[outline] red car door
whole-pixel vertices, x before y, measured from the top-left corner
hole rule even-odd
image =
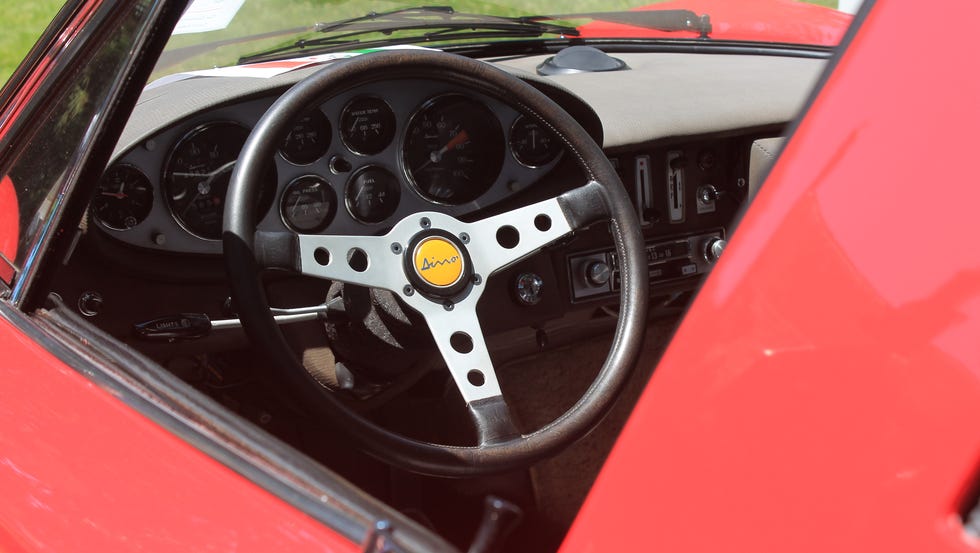
[[[672,342],[561,550],[565,553],[604,551],[977,551],[977,538],[964,530],[963,519],[976,504],[980,406],[980,249],[974,244],[979,194],[971,168],[980,118],[980,76],[970,68],[974,37],[934,18],[941,12],[965,23],[980,18],[980,4],[970,1],[934,3],[878,2],[857,23],[858,30],[814,100]]]

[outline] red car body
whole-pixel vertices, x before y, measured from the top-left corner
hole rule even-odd
[[[975,46],[970,36],[941,21],[935,31],[924,26],[921,6],[881,2],[865,10],[857,30],[823,82],[720,263],[705,284],[656,371],[561,550],[567,553],[598,551],[832,551],[836,550],[976,551],[979,543],[963,530],[962,515],[974,503],[980,442],[972,423],[980,418],[980,250],[972,242],[978,193],[966,168],[972,155],[972,131],[980,122],[980,78],[959,60]],[[267,491],[163,427],[65,363],[63,352],[18,311],[3,307],[0,323],[0,414],[0,551],[151,551],[362,551],[363,547]],[[975,2],[947,2],[929,5],[965,21],[980,15]],[[9,180],[0,185],[5,234],[10,225]]]

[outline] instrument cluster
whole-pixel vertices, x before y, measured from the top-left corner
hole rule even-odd
[[[494,204],[532,185],[558,163],[564,151],[558,138],[535,119],[498,100],[448,85],[419,80],[390,81],[345,92],[312,107],[294,123],[260,178],[265,185],[259,200],[257,228],[265,230],[290,230],[297,233],[378,234],[411,213],[433,209],[457,216]],[[91,217],[103,231],[124,242],[137,246],[187,253],[219,253],[226,191],[238,156],[252,128],[276,98],[270,97],[215,107],[173,124],[116,157],[103,176],[90,206]]]

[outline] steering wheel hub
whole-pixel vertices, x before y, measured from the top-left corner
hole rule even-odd
[[[410,283],[427,296],[446,298],[454,297],[464,291],[472,279],[472,263],[465,245],[458,238],[447,232],[435,230],[418,233],[410,243],[405,255],[405,271]]]

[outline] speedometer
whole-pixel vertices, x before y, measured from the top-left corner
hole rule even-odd
[[[235,123],[221,122],[201,126],[191,131],[180,140],[170,155],[164,173],[164,192],[172,214],[179,224],[189,232],[201,238],[216,240],[221,238],[225,197],[231,174],[240,152],[249,134],[248,130]],[[258,218],[262,217],[270,207],[276,184],[274,163],[270,162],[266,174],[262,177],[263,183],[272,187],[272,192],[263,187],[259,201]]]
[[[403,158],[407,175],[420,194],[430,201],[454,205],[472,201],[487,191],[497,179],[504,161],[505,142],[500,122],[485,104],[471,98],[454,94],[435,98],[422,107],[413,117],[407,129]]]

